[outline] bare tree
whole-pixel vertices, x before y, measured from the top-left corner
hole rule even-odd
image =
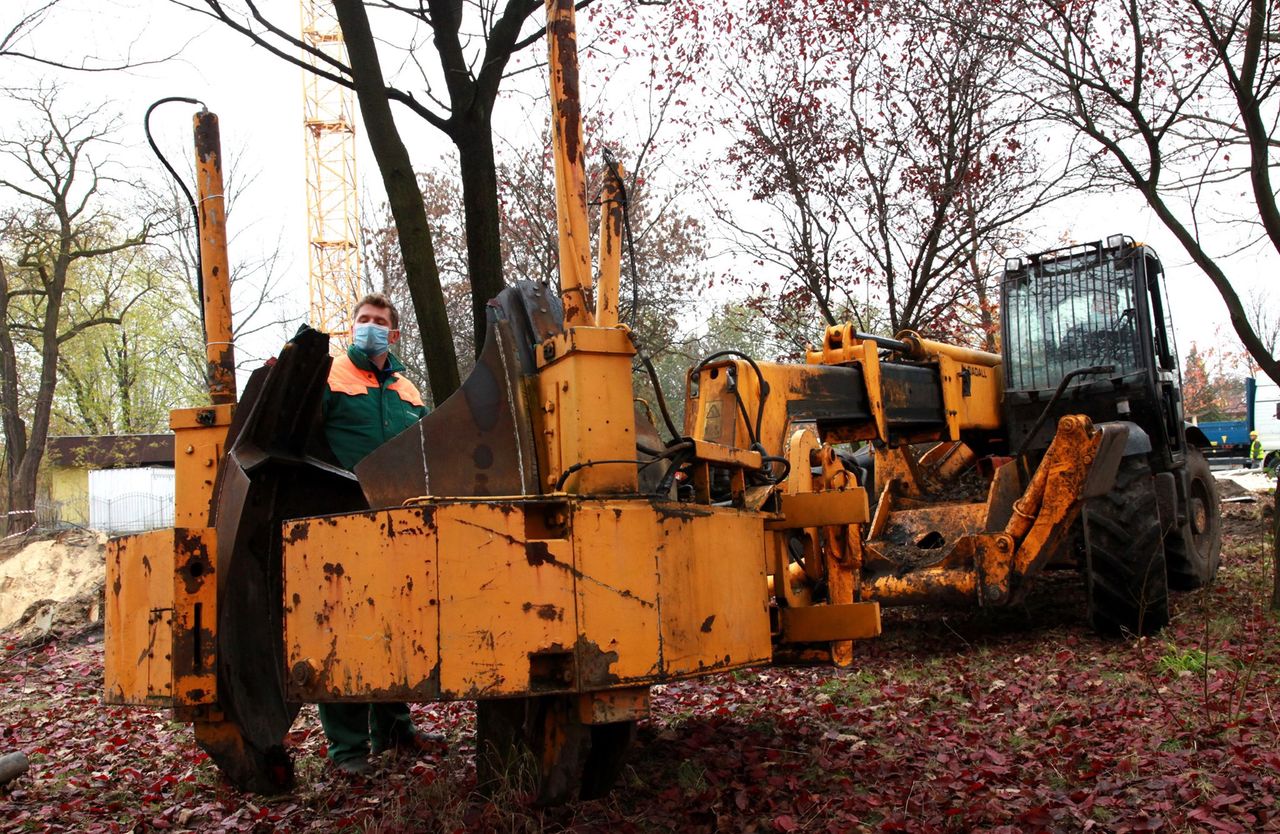
[[[955,310],[963,304],[982,309],[990,278],[988,263],[1021,219],[1067,192],[1062,182],[1070,161],[1061,161],[1049,175],[1027,138],[1031,123],[1026,103],[998,92],[997,80],[1011,68],[1009,52],[970,36],[981,21],[969,5],[941,0],[928,9],[915,2],[856,7],[825,0],[781,4],[753,2],[716,48],[726,63],[723,121],[736,137],[726,157],[736,181],[768,214],[765,224],[720,199],[718,217],[732,229],[731,247],[777,275],[773,282],[752,288],[762,303],[773,302],[794,325],[818,318],[830,325],[848,317],[867,330],[923,328],[952,335],[963,326]]]
[[[415,312],[429,341],[425,358],[437,402],[459,385],[444,291],[435,261],[434,243],[407,152],[391,111],[392,102],[399,104],[447,136],[457,149],[463,200],[474,343],[478,348],[484,338],[486,302],[504,287],[492,118],[500,89],[509,74],[530,68],[510,65],[514,58],[541,40],[545,30],[528,21],[544,5],[543,0],[428,0],[412,4],[383,0],[335,0],[334,6],[350,58],[345,64],[293,35],[294,23],[269,20],[254,0],[171,0],[181,6],[213,17],[277,56],[356,92],[365,129],[385,186]],[[401,43],[403,65],[417,72],[420,95],[386,77],[378,49],[394,50]],[[303,53],[313,54],[317,67],[302,58]],[[372,11],[381,25],[376,35]],[[579,9],[592,0],[579,0]]]
[[[1263,347],[1270,355],[1275,356],[1280,350],[1280,305],[1274,292],[1267,289],[1255,289],[1248,294],[1246,305],[1246,316]]]
[[[83,72],[108,72],[161,64],[182,54],[186,43],[167,54],[149,58],[134,55],[135,43],[125,43],[115,56],[72,56],[62,57],[36,43],[38,34],[42,29],[45,34],[54,33],[48,40],[56,44],[55,50],[66,47],[70,41],[60,33],[58,12],[65,8],[70,15],[75,13],[64,0],[38,0],[34,2],[11,1],[4,6],[3,14],[10,22],[0,22],[0,57],[13,58],[55,69],[65,69]],[[118,10],[126,14],[128,10]]]
[[[1094,145],[1093,174],[1096,186],[1135,188],[1212,283],[1227,307],[1234,330],[1255,363],[1270,378],[1280,382],[1280,360],[1259,335],[1227,271],[1224,258],[1232,253],[1212,244],[1213,238],[1240,231],[1280,254],[1280,213],[1270,172],[1276,163],[1280,65],[1274,4],[1263,0],[1120,0],[1078,4],[1033,1],[987,8],[995,17],[987,29],[989,39],[1017,52],[1025,60],[1017,81],[1044,116],[1074,130]],[[1244,185],[1255,209],[1246,216],[1232,216],[1236,202],[1223,188]]]
[[[241,210],[246,201],[253,202],[258,171],[245,172],[239,162],[245,155],[232,149],[223,155],[228,161],[224,175],[225,217],[228,225],[233,332],[239,367],[257,367],[266,357],[243,350],[244,341],[269,329],[289,333],[300,323],[302,311],[287,308],[288,295],[281,288],[285,260],[281,241],[254,241],[255,249],[246,251],[242,231],[245,227]],[[181,277],[182,304],[177,308],[188,330],[197,333],[202,331],[198,270],[198,235],[187,198],[171,178],[154,196],[154,214],[165,219],[156,225],[147,243],[156,259],[164,261],[171,272]],[[203,345],[189,357],[188,377],[203,380],[207,370]],[[188,173],[188,182],[194,182],[195,172],[193,167]]]
[[[19,174],[0,176],[0,192],[9,201],[3,213],[3,248],[0,252],[0,406],[7,457],[6,476],[10,501],[9,530],[29,527],[34,506],[36,478],[48,434],[59,356],[64,345],[91,328],[119,324],[123,316],[145,291],[127,290],[128,298],[82,294],[74,280],[76,271],[89,263],[143,244],[151,226],[146,220],[134,234],[120,234],[123,223],[106,208],[105,188],[122,186],[96,154],[108,141],[111,126],[98,107],[67,116],[59,109],[57,89],[46,89],[30,95],[11,94],[9,100],[34,112],[36,120],[18,138],[0,137],[0,158]],[[20,405],[19,345],[27,345],[39,374],[29,412]]]

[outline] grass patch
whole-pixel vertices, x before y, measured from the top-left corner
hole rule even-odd
[[[1157,668],[1162,672],[1168,674],[1203,674],[1210,666],[1221,666],[1221,659],[1198,648],[1180,649],[1176,646],[1170,645],[1165,652],[1157,661]]]
[[[696,715],[696,711],[692,709],[684,709],[670,713],[664,720],[667,727],[674,730],[679,728]]]
[[[875,686],[876,679],[873,673],[863,670],[856,670],[827,680],[815,687],[817,693],[827,695],[833,703],[848,706],[865,706],[878,699],[878,691]]]
[[[675,777],[677,785],[686,793],[700,793],[706,789],[707,785],[704,769],[689,759],[680,762],[676,770]]]

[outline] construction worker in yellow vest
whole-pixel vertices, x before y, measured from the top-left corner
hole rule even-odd
[[[1258,469],[1262,468],[1264,457],[1264,451],[1261,442],[1259,441],[1257,431],[1250,431],[1249,469]]]

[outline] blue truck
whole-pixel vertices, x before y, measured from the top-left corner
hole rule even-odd
[[[1276,402],[1276,385],[1268,380],[1259,381],[1251,377],[1245,379],[1245,394],[1246,414],[1242,419],[1225,421],[1198,421],[1194,423],[1210,445],[1202,450],[1211,461],[1224,461],[1229,460],[1243,462],[1248,459],[1251,442],[1250,433],[1257,430],[1267,456],[1267,467],[1275,466],[1280,447],[1280,438],[1277,434],[1277,422],[1280,418],[1280,406]]]

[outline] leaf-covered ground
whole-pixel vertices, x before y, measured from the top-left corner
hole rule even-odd
[[[1280,624],[1265,613],[1269,578],[1261,525],[1253,508],[1230,504],[1222,573],[1214,590],[1176,596],[1173,623],[1161,637],[1139,642],[1105,642],[1092,636],[1083,621],[1078,580],[1067,574],[1043,587],[1025,609],[993,615],[958,612],[887,612],[885,637],[860,644],[854,668],[771,668],[658,687],[621,785],[609,799],[550,810],[535,809],[515,788],[485,800],[477,795],[471,758],[472,712],[466,704],[415,708],[420,726],[449,733],[452,748],[437,758],[383,760],[373,783],[353,783],[328,769],[314,708],[305,709],[291,736],[301,784],[292,795],[266,800],[232,791],[193,742],[190,730],[159,710],[105,708],[101,703],[101,636],[29,649],[0,645],[0,754],[21,748],[32,758],[31,772],[0,790],[0,829],[88,831],[170,830],[527,831],[1055,831],[1280,832]]]

